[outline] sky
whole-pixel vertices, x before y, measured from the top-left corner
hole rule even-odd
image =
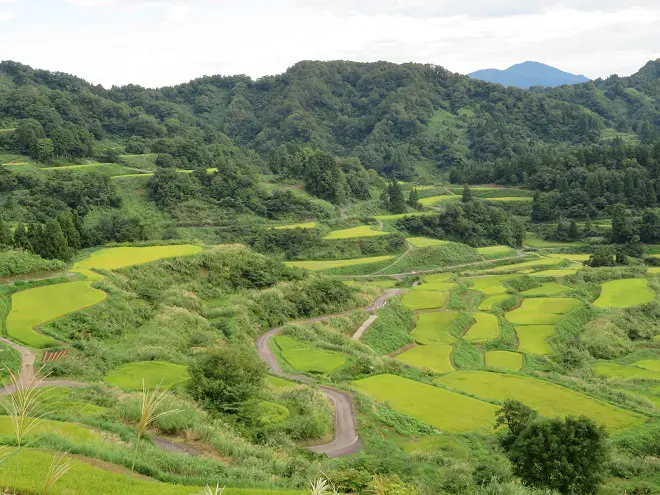
[[[169,86],[212,74],[245,74],[254,78],[281,73],[300,60],[347,60],[433,63],[462,74],[485,68],[504,68],[519,62],[535,60],[592,78],[632,74],[651,59],[660,58],[660,3],[656,0],[465,0],[31,0],[0,0],[0,60],[13,60],[38,68],[71,73],[106,87],[131,83],[149,87]]]

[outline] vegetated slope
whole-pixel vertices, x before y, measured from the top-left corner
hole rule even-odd
[[[506,86],[513,86],[526,89],[535,86],[554,87],[558,86],[588,82],[590,79],[582,75],[576,75],[539,62],[529,61],[516,64],[504,70],[494,69],[483,69],[468,74],[469,77],[493,83],[497,83]]]

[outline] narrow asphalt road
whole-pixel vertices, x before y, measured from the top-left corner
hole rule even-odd
[[[355,415],[353,403],[351,396],[345,392],[331,387],[320,386],[320,390],[334,403],[335,436],[332,442],[310,447],[309,450],[319,454],[325,454],[331,457],[341,457],[356,453],[361,449],[362,443],[357,432],[357,421]],[[269,330],[257,339],[256,345],[259,356],[269,368],[272,374],[291,380],[307,383],[313,383],[313,379],[304,375],[290,374],[283,371],[269,345],[270,340],[284,330],[282,326]],[[371,313],[385,305],[387,300],[400,294],[402,290],[396,289],[389,289],[384,295],[379,297],[374,303],[363,311]],[[336,317],[354,313],[355,310],[303,320],[296,323],[310,323],[327,320]]]

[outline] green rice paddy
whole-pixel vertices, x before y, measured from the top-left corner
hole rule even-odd
[[[111,385],[126,391],[148,389],[153,389],[157,387],[161,389],[172,389],[185,382],[190,378],[186,366],[162,361],[144,361],[130,363],[120,366],[104,378],[105,382]]]
[[[495,259],[499,258],[516,256],[517,252],[515,249],[508,246],[489,246],[485,247],[477,248],[477,252],[482,255],[486,259]]]
[[[336,352],[317,348],[302,342],[297,341],[287,336],[278,336],[273,339],[274,344],[279,348],[282,357],[294,368],[303,371],[315,373],[328,373],[338,368],[344,364],[346,358],[343,354]]]
[[[362,258],[342,260],[330,260],[308,261],[297,261],[285,262],[285,265],[302,268],[313,271],[318,271],[349,266],[361,265],[381,262],[393,259],[395,256],[377,256],[379,257]]]
[[[545,256],[561,259],[565,259],[574,262],[585,262],[589,260],[591,256],[590,254],[576,254],[554,253],[550,253]]]
[[[655,371],[634,366],[629,366],[610,361],[599,361],[592,366],[592,371],[595,376],[611,378],[634,379],[640,379],[660,381],[660,372]]]
[[[510,197],[500,197],[484,198],[484,201],[493,202],[532,202],[534,197],[526,196],[512,196]]]
[[[84,444],[92,442],[102,442],[102,436],[88,428],[72,423],[50,420],[43,420],[33,429],[28,433],[28,438],[34,438],[42,435],[46,433],[56,435],[74,442]],[[0,418],[0,437],[11,437],[15,435],[11,417],[2,415]]]
[[[566,286],[554,282],[550,282],[541,285],[541,286],[519,293],[524,296],[545,296],[552,295],[561,294],[572,291],[572,289]]]
[[[527,354],[542,355],[548,355],[553,353],[553,350],[547,339],[553,336],[555,333],[554,325],[527,325],[514,327],[518,337],[519,345],[518,350]]]
[[[428,216],[432,216],[440,214],[436,212],[412,212],[410,213],[397,214],[385,215],[377,215],[372,218],[376,218],[375,219],[384,221],[391,220],[398,220],[407,217]]]
[[[527,232],[523,241],[524,245],[534,248],[550,248],[563,247],[574,246],[579,245],[579,243],[563,242],[549,241],[542,239],[533,233]]]
[[[441,245],[443,244],[447,244],[449,241],[435,239],[423,237],[411,237],[406,239],[406,241],[413,246],[417,248],[422,248]]]
[[[446,328],[458,317],[459,313],[453,312],[432,312],[418,315],[415,328],[410,333],[417,343],[424,345],[439,343],[450,344],[454,343],[458,339],[446,332]]]
[[[576,274],[579,270],[576,268],[570,268],[566,269],[552,269],[535,272],[530,274],[531,277],[553,277],[558,278]]]
[[[482,398],[502,402],[507,399],[513,399],[518,400],[538,411],[541,415],[552,417],[564,417],[568,415],[578,416],[583,415],[588,417],[600,424],[604,424],[609,430],[620,430],[643,424],[647,420],[644,416],[623,409],[555,384],[534,378],[514,375],[481,371],[462,371],[449,374],[434,380],[452,389],[475,395]]]
[[[377,400],[388,403],[393,409],[447,432],[463,432],[479,430],[491,432],[498,407],[492,404],[436,387],[393,375],[385,374],[371,377],[353,382],[354,388]]]
[[[571,298],[533,298],[523,300],[520,307],[506,314],[506,319],[512,323],[519,325],[554,325],[567,313],[581,305],[579,300]]]
[[[601,284],[602,289],[599,297],[593,304],[598,307],[607,308],[615,307],[619,308],[624,307],[628,307],[645,304],[655,299],[656,295],[654,291],[649,287],[647,279],[641,278],[634,278],[630,279],[625,279],[608,281]]]
[[[523,367],[523,358],[522,354],[516,352],[496,350],[486,352],[485,357],[485,363],[487,368],[518,371]]]
[[[477,308],[480,311],[491,311],[495,305],[511,297],[510,295],[505,293],[506,294],[499,294],[486,297],[479,305]]]
[[[433,309],[440,308],[444,306],[448,297],[448,293],[446,292],[415,290],[404,295],[402,299],[403,304],[413,310]]]
[[[633,363],[633,367],[634,366],[642,368],[660,373],[660,360],[656,359],[647,359],[645,360],[641,360]]]
[[[547,266],[558,265],[562,260],[547,258],[540,258],[542,259],[528,261],[509,265],[502,266],[485,270],[484,269],[484,273],[501,272],[514,272],[524,270],[530,268],[535,268],[543,266]]]
[[[278,377],[279,376],[268,375],[266,378],[266,383],[268,387],[275,391],[282,391],[290,389],[302,387],[297,383]]]
[[[507,292],[507,290],[501,283],[502,281],[518,277],[516,275],[495,275],[491,276],[477,277],[466,279],[472,282],[472,289],[488,295],[492,295],[503,294]]]
[[[436,373],[446,373],[454,370],[450,357],[453,349],[452,345],[449,344],[435,343],[436,344],[416,346],[404,352],[396,357],[397,360],[418,368],[429,369]]]
[[[102,291],[91,287],[88,281],[78,281],[67,283],[38,287],[19,292],[12,296],[12,309],[6,320],[8,336],[14,340],[29,346],[39,348],[44,348],[56,345],[57,341],[36,331],[36,328],[50,321],[98,303],[106,298],[106,293]]]
[[[463,338],[472,343],[485,343],[494,340],[498,337],[500,332],[498,320],[496,316],[486,313],[472,313],[475,322],[467,331]]]
[[[424,206],[432,206],[447,201],[460,199],[460,195],[438,195],[420,199],[420,203]]]
[[[142,264],[166,258],[191,255],[199,253],[204,249],[202,247],[190,244],[184,244],[180,245],[157,246],[139,247],[116,247],[100,249],[91,253],[89,257],[82,260],[74,264],[73,271],[79,271],[82,269],[93,269],[114,270],[130,266]]]
[[[448,291],[452,289],[458,285],[452,282],[425,282],[417,286],[412,289],[414,291]]]
[[[339,239],[359,238],[364,237],[369,237],[387,235],[389,233],[375,230],[368,226],[365,225],[357,227],[334,231],[325,236],[324,239],[328,240]]]

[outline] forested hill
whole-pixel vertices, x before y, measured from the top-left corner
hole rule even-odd
[[[243,149],[252,149],[264,156],[282,144],[324,149],[339,156],[356,155],[366,167],[410,179],[417,164],[445,168],[470,162],[488,162],[521,154],[542,143],[591,144],[630,134],[653,134],[660,125],[658,94],[660,61],[649,62],[640,72],[627,78],[616,77],[563,88],[529,91],[473,80],[432,65],[408,64],[303,61],[280,75],[253,80],[246,76],[206,76],[178,86],[153,90],[131,85],[107,90],[69,75],[38,70],[13,62],[0,63],[0,120],[6,128],[29,117],[40,122],[47,138],[55,137],[55,155],[79,156],[89,154],[94,141],[109,139],[129,140],[127,150],[148,148],[155,139],[170,138],[184,139],[188,149],[174,152],[200,167],[211,161],[201,147],[189,143],[230,143],[227,136]]]

